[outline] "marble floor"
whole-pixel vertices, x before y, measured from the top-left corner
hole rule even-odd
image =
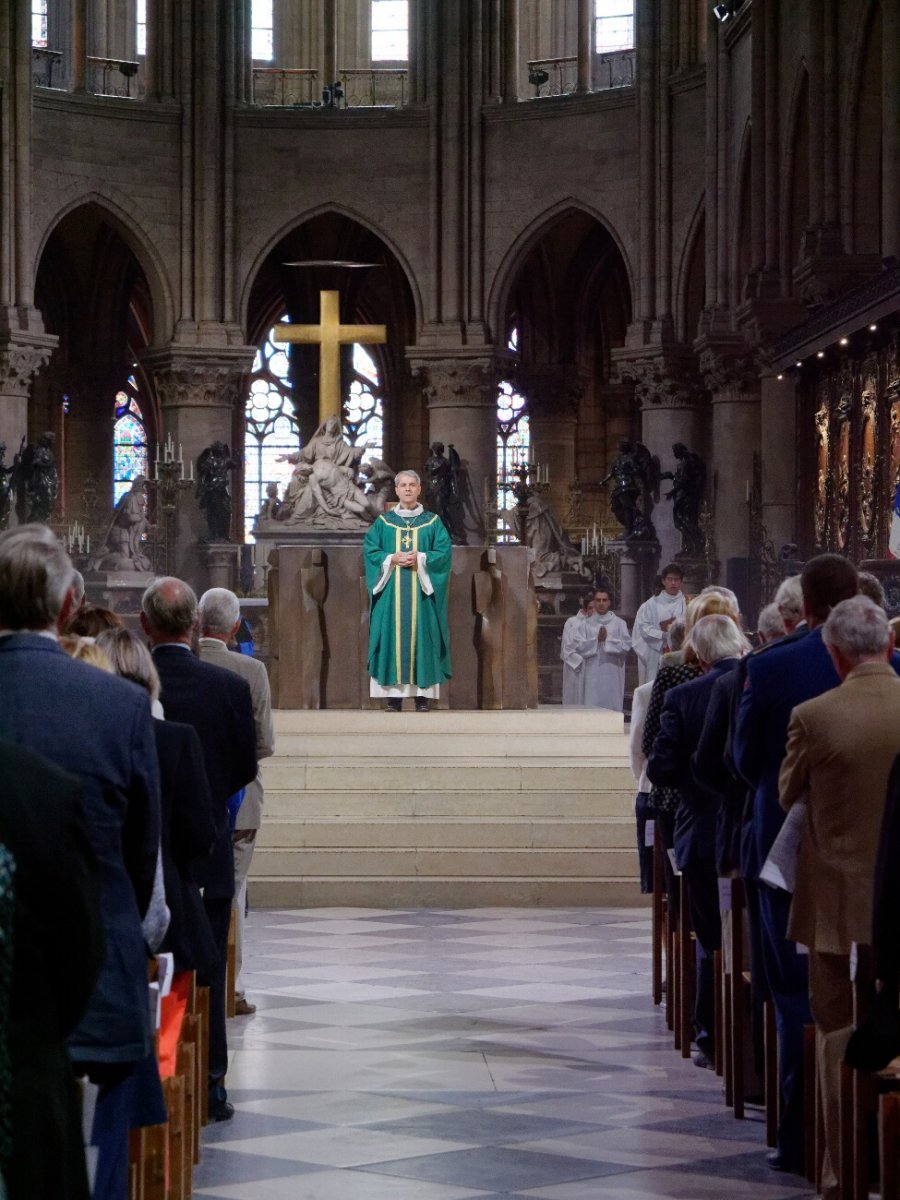
[[[673,1053],[662,1015],[649,1000],[649,918],[646,910],[536,909],[411,910],[319,909],[252,912],[248,922],[246,989],[258,1012],[229,1022],[229,1094],[237,1109],[233,1121],[207,1128],[193,1194],[220,1200],[458,1200],[527,1197],[543,1200],[785,1200],[813,1195],[798,1177],[774,1175],[766,1164],[761,1110],[738,1123],[723,1105],[720,1080]]]

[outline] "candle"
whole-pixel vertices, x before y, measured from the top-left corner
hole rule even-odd
[[[178,452],[178,460],[183,462],[183,448],[181,443],[179,443]]]
[[[194,469],[193,460],[190,460],[190,482],[194,482]]]
[[[90,554],[90,535],[87,535],[86,542],[86,553]]]
[[[750,501],[750,482],[748,478],[745,482],[745,499],[748,504]]]
[[[581,554],[583,558],[586,553],[586,537],[584,534],[581,539]]]

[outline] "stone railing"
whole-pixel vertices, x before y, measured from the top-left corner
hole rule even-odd
[[[39,47],[32,47],[32,59],[33,83],[34,87],[59,88],[63,87],[62,74],[62,51]]]
[[[534,89],[533,99],[573,94],[577,89],[577,59],[574,55],[527,61],[529,80]],[[634,85],[635,50],[624,50],[594,55],[592,61],[592,91],[599,92]]]
[[[407,102],[407,89],[408,73],[407,69],[372,68],[370,69],[340,69],[338,75],[344,91],[344,106],[349,107],[404,107]]]
[[[253,104],[262,107],[292,107],[301,106],[308,107],[321,102],[318,79],[318,70],[269,67],[254,67],[252,73],[253,93]]]

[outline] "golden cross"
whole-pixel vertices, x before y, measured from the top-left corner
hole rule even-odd
[[[320,323],[316,325],[282,324],[276,326],[275,342],[283,343],[317,344],[320,348],[319,381],[319,423],[332,415],[342,417],[342,401],[340,381],[340,345],[345,344],[384,344],[387,340],[386,326],[382,325],[344,325],[340,323],[338,291],[322,290],[320,294]]]
[[[408,529],[401,539],[401,542],[403,549],[408,551],[411,547],[412,543],[412,536]]]

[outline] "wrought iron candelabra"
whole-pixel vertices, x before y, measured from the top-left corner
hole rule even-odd
[[[185,475],[185,465],[180,444],[176,457],[174,441],[169,433],[164,446],[162,459],[158,456],[153,465],[153,474],[147,481],[148,492],[154,495],[158,529],[162,531],[162,540],[157,542],[157,551],[162,553],[162,569],[168,575],[175,570],[174,554],[176,531],[176,522],[180,494],[194,487],[193,460],[189,464],[189,475]]]

